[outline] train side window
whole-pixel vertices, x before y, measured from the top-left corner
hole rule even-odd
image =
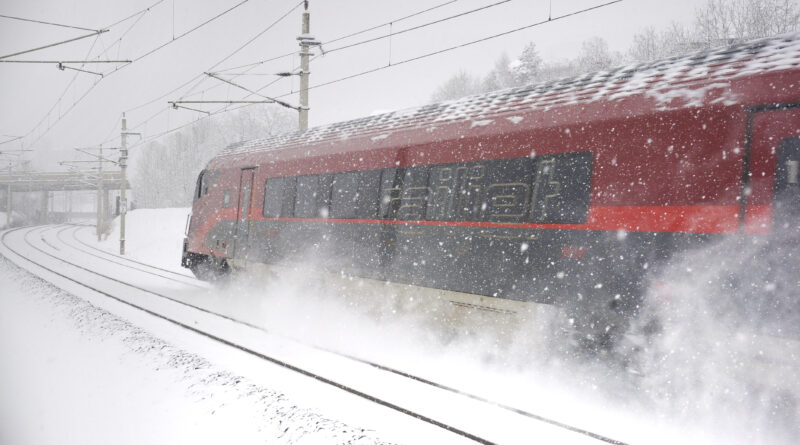
[[[484,204],[485,186],[487,171],[487,162],[470,162],[472,163],[461,164],[456,167],[453,173],[455,186],[454,190],[453,203],[454,219],[458,221],[478,221],[482,219],[485,208]]]
[[[533,161],[528,157],[511,159],[488,161],[488,169],[482,203],[484,219],[496,223],[523,223],[529,210],[531,187],[531,170]]]
[[[230,200],[231,193],[230,195],[230,190],[225,190],[223,196],[223,208],[226,208],[230,207],[231,199]]]
[[[435,165],[430,168],[429,181],[431,196],[426,211],[426,217],[428,220],[445,221],[454,220],[453,201],[455,186],[455,171],[457,168],[457,164],[444,164],[442,165]]]
[[[404,220],[422,220],[425,216],[430,191],[428,183],[428,176],[429,170],[428,166],[419,166],[415,167],[406,168],[402,181],[402,191],[400,195],[400,204],[397,210],[397,218]]]
[[[800,213],[800,138],[794,137],[782,140],[778,148],[774,188],[774,214],[775,222],[778,227],[796,220]]]
[[[313,176],[303,176],[297,177],[296,194],[294,213],[296,217],[317,217],[316,198],[316,193],[317,177],[312,175]]]
[[[539,223],[562,224],[583,224],[587,221],[591,186],[593,157],[591,152],[577,152],[537,157],[533,160],[532,175],[532,185],[529,221]]]
[[[334,178],[334,174],[323,174],[318,176],[317,193],[317,212],[319,217],[328,217],[330,209],[332,186]]]
[[[372,219],[376,217],[378,212],[378,194],[381,171],[373,170],[369,171],[348,172],[336,174],[333,182],[331,202],[331,216],[335,218],[352,219]]]
[[[381,171],[377,170],[361,171],[358,176],[358,195],[355,214],[356,218],[369,219],[374,219],[377,215],[379,207],[379,190],[381,175]]]
[[[310,175],[297,177],[296,194],[294,212],[295,216],[305,218],[310,218],[327,217],[329,209],[331,189],[333,178],[333,174],[326,174],[324,175]]]
[[[284,189],[285,189],[286,178],[281,177],[279,178],[270,178],[266,180],[265,187],[263,209],[262,213],[264,217],[268,217],[275,218],[283,216],[282,213]]]
[[[402,189],[402,179],[405,172],[405,168],[390,168],[381,170],[380,181],[379,219],[395,219],[400,203],[400,197]]]
[[[296,187],[297,177],[284,177],[284,184],[281,210],[280,214],[285,217],[293,216],[294,212],[296,195]]]
[[[207,193],[207,177],[209,172],[207,170],[203,170],[198,176],[194,199],[198,199]],[[205,194],[204,192],[205,189]]]
[[[331,218],[351,219],[356,218],[356,213],[359,196],[359,172],[346,172],[335,174],[332,186],[331,209]]]

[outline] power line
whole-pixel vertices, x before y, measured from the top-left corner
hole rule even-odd
[[[102,29],[104,30],[95,31],[89,34],[50,44],[31,49],[26,50],[2,56],[0,56],[0,59],[3,59],[40,50],[45,49],[64,44],[83,39],[90,37],[95,36],[108,31],[107,29]]]
[[[385,26],[412,18],[433,10],[455,3],[460,0],[450,0],[428,8],[424,9],[396,19],[390,22],[387,22],[338,37],[327,42],[331,43],[339,41],[377,29],[381,27]],[[247,71],[254,69],[258,65],[285,57],[293,55],[297,52],[294,51],[293,52],[271,58],[257,62],[217,71],[219,73],[232,70],[234,69],[247,68],[244,73],[229,74],[235,77],[247,75]],[[281,79],[276,79],[263,86],[254,92],[247,96],[248,97],[253,94],[258,95],[259,92],[280,80]],[[180,98],[182,99],[190,94],[203,80],[201,80]],[[498,4],[480,8],[457,15],[451,18],[467,14],[493,6]],[[173,92],[181,88],[196,79],[198,78],[196,77],[173,90]],[[216,85],[199,92],[204,93],[216,88],[218,86]],[[224,61],[224,60],[214,65],[211,69],[213,69]],[[447,20],[450,18],[448,18],[434,22],[436,23]],[[505,0],[498,3],[499,4],[507,2],[512,0]],[[413,29],[431,25],[427,24],[422,26]],[[405,30],[397,33],[406,32],[410,30]],[[290,12],[297,8],[297,4]],[[155,100],[150,102],[150,103],[155,102]],[[320,56],[316,56],[315,59]]]
[[[421,55],[365,71],[309,87],[309,89],[313,89],[333,84],[379,71],[396,66],[426,58],[493,39],[552,22],[597,9],[621,2],[622,0],[614,0],[612,1],[559,16],[524,26],[500,33],[492,35],[468,42]],[[295,93],[287,93],[276,97],[285,97]]]
[[[379,25],[375,25],[358,31],[332,39],[327,41],[326,44],[330,44],[336,42],[358,35],[395,23],[406,20],[436,9],[449,5],[460,0],[450,0],[445,2],[423,10],[418,11],[406,16],[395,19],[392,21],[383,23]],[[262,64],[296,54],[296,50],[292,52],[273,57],[248,64],[233,67],[219,70],[219,72],[229,71],[233,70],[240,69]]]
[[[207,70],[205,71],[210,71],[240,51],[259,37],[265,33],[300,5],[303,2],[300,2],[277,20],[232,52],[227,55]],[[126,110],[126,112],[131,112],[157,102],[190,84],[196,80],[205,78],[205,74],[199,74],[180,85],[154,99]],[[186,32],[173,40],[150,52],[133,60],[135,62],[186,34]],[[248,0],[245,0],[219,15],[215,18],[221,17],[221,15],[230,11],[236,8]]]
[[[624,0],[614,0],[609,2],[576,11],[559,16],[513,29],[447,48],[428,53],[398,62],[390,64],[312,86],[309,89],[319,88],[396,66],[447,52],[507,35],[551,22],[563,19],[622,2]],[[171,129],[166,130],[147,138],[143,139],[135,145],[140,145],[182,129],[197,122],[225,112],[234,111],[251,105],[253,104],[244,104],[244,105],[230,109],[226,106],[212,112],[208,115]],[[277,81],[277,80],[255,91],[258,92]],[[288,96],[295,93],[289,93],[277,96],[278,98]],[[253,94],[247,94],[244,98],[250,97]]]
[[[67,86],[59,97],[50,109],[31,130],[26,133],[22,138],[28,137],[38,128],[59,104],[74,83],[79,73],[76,72]],[[104,29],[109,29],[134,17],[139,16],[139,19],[156,6],[165,0],[159,0],[148,7],[104,27]],[[39,137],[29,145],[35,144],[39,140],[56,124],[66,115],[62,113],[53,125],[49,126]],[[82,95],[79,101],[83,99],[90,91],[96,87],[99,80],[89,87],[84,95]],[[88,58],[97,42],[97,37],[92,44],[84,59]],[[125,33],[129,32],[133,26],[132,24]],[[69,110],[71,110],[77,103],[76,101]],[[4,144],[11,141],[3,141],[0,145]],[[138,19],[134,25],[140,21]]]
[[[284,19],[301,5],[305,4],[305,0],[302,0],[253,37],[236,49],[207,69],[204,74],[208,74],[212,70],[226,61],[267,32]],[[203,81],[201,80],[180,97],[182,99],[191,93],[198,85],[202,84]],[[225,82],[229,82],[225,80],[209,74],[209,75]],[[185,85],[197,79],[196,77],[183,85]],[[234,79],[239,76],[233,76]],[[173,92],[177,90],[176,88]]]
[[[510,2],[512,0],[501,0],[501,1],[456,14],[400,31],[394,33],[390,31],[387,35],[381,36],[374,38],[332,49],[324,52],[326,54],[368,43],[395,35],[413,31],[481,11]],[[459,0],[452,0],[427,9],[402,17],[391,22],[387,22],[381,25],[375,26],[359,31],[328,41],[328,44],[370,31],[388,25],[417,16],[424,13],[453,3]],[[277,59],[271,58],[263,61],[227,69],[230,70],[249,66],[248,70],[254,69],[258,64]],[[253,94],[258,95],[259,92],[276,83],[280,79],[276,79],[257,89]],[[284,97],[288,95],[286,94],[278,97]],[[286,55],[294,54],[293,52]],[[316,56],[315,59],[320,56]]]
[[[132,60],[135,62],[154,53],[180,39],[185,36],[210,23],[225,15],[241,6],[250,0],[243,0],[235,5],[200,24],[189,30],[185,32],[157,47]]]
[[[167,42],[152,50],[138,57],[131,62],[121,66],[113,70],[106,74],[90,86],[78,100],[74,102],[67,111],[58,118],[54,124],[49,126],[31,145],[37,142],[79,103],[95,88],[100,81],[139,60],[161,49],[179,39],[214,21],[230,12],[249,1],[250,0],[242,0],[242,1],[180,35],[172,40]],[[109,28],[136,16],[150,11],[151,8],[164,1],[160,0],[149,7],[142,10],[112,24]],[[49,115],[52,110],[52,108],[44,117],[26,136],[34,132],[41,124]],[[60,102],[64,94],[56,103]]]
[[[122,34],[119,38],[114,41],[114,43],[104,50],[104,51],[97,55],[97,58],[101,57],[105,55],[112,49],[116,46],[119,47],[124,37],[146,16],[145,12],[148,12],[150,8],[148,8],[142,12],[136,14],[138,15],[136,19]],[[152,6],[154,6],[161,2],[159,2]]]
[[[446,2],[445,2],[429,8],[411,14],[394,20],[359,31],[343,36],[330,40],[326,43],[328,44],[343,40],[358,35],[387,26],[409,19],[433,10],[449,5],[460,0],[451,0]]]
[[[0,63],[17,63],[40,64],[90,64],[115,63],[131,63],[131,60],[0,60]]]
[[[402,30],[395,32],[391,32],[385,35],[376,37],[335,48],[326,50],[325,53],[329,54],[338,51],[354,47],[402,34],[420,29],[447,21],[465,16],[473,13],[478,12],[497,6],[510,2],[511,0],[500,0],[502,1],[480,7],[457,14],[433,21]]]
[[[76,72],[59,97],[51,107],[34,127],[24,135],[21,137],[23,138],[27,137],[33,133],[50,115],[53,111],[61,102],[77,78],[79,74]],[[96,44],[99,37],[98,35],[93,42],[84,58],[87,58]],[[29,145],[35,144],[43,135],[42,135]],[[61,115],[56,122],[56,123],[61,120]],[[46,133],[52,127],[50,127],[44,132]],[[9,141],[4,142],[0,142],[1,145]],[[93,84],[91,88],[95,88]]]
[[[166,0],[159,0],[151,5],[137,12],[132,14],[109,25],[105,27],[106,29],[111,28],[130,19],[139,15],[143,15],[151,10],[151,9],[164,2]]]
[[[274,27],[278,23],[284,19],[297,8],[305,2],[301,1],[294,6],[270,24],[265,28],[236,49],[228,54],[205,71],[210,71],[226,61],[257,39]],[[140,109],[157,102],[189,85],[199,79],[199,80],[188,92],[181,96],[182,99],[192,92],[191,91],[207,79],[206,74],[199,74],[180,85],[154,99],[126,110],[126,112],[131,112]],[[133,128],[143,125],[164,112],[166,109],[161,109],[141,122]],[[216,85],[211,88],[216,88]]]
[[[43,21],[12,16],[0,15],[3,18],[21,21],[48,25],[67,28],[75,29],[80,30],[97,32],[99,30],[87,28],[61,24]]]
[[[294,6],[284,14],[274,21],[268,26],[246,42],[239,47],[224,58],[205,71],[210,71],[229,59],[247,46],[267,32],[271,29],[278,23],[284,19],[293,12],[301,5],[306,1],[302,0]]]

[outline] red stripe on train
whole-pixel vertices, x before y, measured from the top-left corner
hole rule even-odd
[[[393,225],[442,226],[504,228],[582,230],[612,231],[621,230],[647,232],[696,233],[707,233],[720,234],[737,232],[739,223],[739,205],[723,206],[702,205],[704,206],[591,206],[586,224],[547,224],[525,223],[507,223],[464,221],[415,221],[364,219],[310,218],[266,218],[259,216],[255,219],[281,221],[307,221],[333,223],[387,224]],[[771,218],[771,206],[748,206],[746,233],[753,234],[769,233],[769,222]],[[261,210],[254,208],[253,212]]]

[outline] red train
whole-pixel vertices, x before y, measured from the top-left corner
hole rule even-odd
[[[182,263],[202,278],[257,265],[277,266],[313,259],[314,271],[413,286],[422,294],[442,297],[460,307],[505,313],[545,304],[570,314],[579,330],[599,345],[608,342],[637,308],[649,273],[676,253],[722,237],[768,236],[777,227],[797,228],[800,197],[800,34],[754,41],[701,53],[501,91],[313,128],[307,131],[231,145],[212,160],[199,176]]]

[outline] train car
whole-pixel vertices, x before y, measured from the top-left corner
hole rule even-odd
[[[466,311],[500,314],[530,313],[557,308],[589,343],[602,346],[614,341],[639,306],[649,274],[675,254],[724,237],[769,237],[776,227],[795,227],[800,191],[800,34],[753,41],[700,53],[500,91],[313,128],[309,130],[231,145],[210,161],[199,177],[181,263],[202,277],[256,267],[270,269],[305,262],[314,273],[412,289],[419,298],[435,299]]]

